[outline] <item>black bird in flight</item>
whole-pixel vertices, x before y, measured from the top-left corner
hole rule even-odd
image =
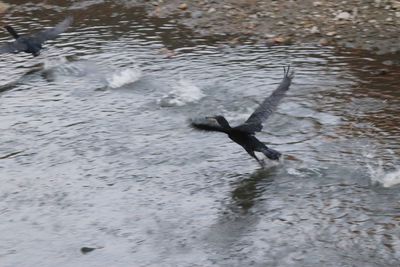
[[[214,131],[226,133],[230,139],[243,147],[249,155],[256,159],[261,166],[264,166],[264,162],[255,155],[255,152],[261,152],[267,157],[272,160],[279,160],[281,153],[268,147],[255,137],[255,133],[261,131],[263,126],[262,124],[275,110],[281,100],[289,89],[292,80],[294,76],[294,72],[290,70],[290,65],[286,69],[284,66],[284,76],[279,86],[270,96],[265,99],[243,124],[235,127],[231,127],[227,120],[222,116],[206,117],[206,120],[202,119],[195,119],[191,121],[191,124],[194,128],[207,131]]]
[[[0,53],[16,53],[23,52],[30,53],[35,57],[39,55],[42,48],[42,44],[48,40],[51,40],[56,38],[62,33],[72,24],[73,18],[70,16],[63,21],[59,23],[54,27],[49,29],[44,30],[33,35],[27,36],[20,36],[11,26],[7,26],[3,27],[15,38],[15,41],[7,43],[0,47]]]

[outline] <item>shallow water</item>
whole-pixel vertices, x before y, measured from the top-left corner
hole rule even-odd
[[[0,179],[0,267],[31,266],[338,266],[399,266],[400,242],[399,152],[399,111],[400,97],[397,80],[400,70],[390,66],[385,76],[376,72],[381,66],[377,60],[364,55],[311,46],[297,46],[268,48],[250,43],[235,47],[223,45],[222,38],[197,38],[187,29],[178,27],[172,19],[145,18],[143,10],[122,1],[60,1],[55,5],[15,1],[16,6],[1,19],[22,31],[55,24],[69,12],[75,16],[74,26],[60,38],[47,44],[41,56],[34,58],[28,55],[3,55],[0,64]],[[223,114],[235,124],[245,120],[261,100],[277,86],[283,74],[282,66],[291,63],[297,71],[290,91],[259,137],[273,148],[283,152],[285,159],[262,170],[241,148],[222,135],[194,131],[188,125],[188,119],[208,115]],[[80,247],[98,248],[87,254],[81,254]],[[5,32],[0,32],[0,41],[10,40]]]

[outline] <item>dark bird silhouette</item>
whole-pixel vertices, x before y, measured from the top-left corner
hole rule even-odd
[[[226,133],[230,139],[243,147],[249,155],[256,159],[261,166],[265,165],[255,154],[255,152],[261,152],[267,157],[272,160],[279,160],[281,153],[268,147],[255,137],[255,133],[261,131],[263,127],[262,123],[274,112],[281,100],[289,89],[292,80],[294,76],[294,72],[290,70],[290,65],[286,68],[284,68],[284,76],[280,84],[277,89],[258,106],[258,107],[243,124],[235,127],[231,127],[227,120],[222,116],[206,117],[206,120],[192,120],[191,124],[194,128],[207,131],[214,131]]]
[[[20,36],[11,26],[7,26],[3,27],[15,38],[15,41],[7,43],[0,47],[0,53],[16,53],[23,52],[30,53],[35,57],[39,55],[43,45],[47,40],[51,40],[56,38],[62,33],[72,24],[73,18],[70,16],[52,28],[44,30],[33,35],[27,36]]]

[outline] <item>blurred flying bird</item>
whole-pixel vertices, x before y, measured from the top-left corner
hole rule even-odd
[[[62,33],[72,24],[73,18],[70,16],[63,21],[59,23],[54,27],[49,29],[44,30],[33,35],[27,36],[20,36],[15,30],[15,29],[8,25],[4,27],[9,33],[11,35],[15,38],[15,42],[10,42],[0,46],[0,53],[16,53],[23,52],[30,53],[35,57],[39,55],[43,45],[47,40],[51,40],[56,38]]]
[[[256,159],[261,166],[264,166],[264,162],[255,155],[255,152],[261,152],[268,158],[272,160],[279,160],[281,153],[268,147],[255,137],[255,133],[261,131],[263,127],[262,123],[274,112],[281,100],[289,89],[292,80],[294,76],[294,72],[290,70],[290,65],[286,69],[284,66],[284,76],[278,88],[258,106],[258,107],[243,124],[235,127],[231,127],[227,120],[222,116],[207,117],[205,119],[195,119],[191,121],[191,124],[194,128],[207,131],[215,131],[227,134],[230,139],[243,147],[249,155]]]

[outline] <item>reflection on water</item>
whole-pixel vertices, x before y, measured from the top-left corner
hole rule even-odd
[[[248,43],[235,47],[223,45],[224,37],[197,38],[187,29],[177,26],[173,19],[149,18],[129,1],[58,1],[54,3],[16,0],[1,20],[25,32],[52,25],[68,14],[75,16],[75,23],[67,33],[46,45],[46,49],[37,59],[27,55],[3,55],[0,64],[0,175],[2,182],[0,193],[0,260],[2,267],[27,266],[281,266],[398,266],[400,246],[399,210],[399,117],[398,68],[385,66],[367,55],[355,55],[349,52],[309,46],[274,47],[268,48]],[[258,137],[269,146],[284,153],[284,161],[262,170],[242,149],[222,135],[194,131],[188,125],[189,118],[220,114],[239,124],[249,116],[260,101],[272,91],[281,80],[283,66],[290,63],[296,68],[296,77],[289,93]],[[80,254],[81,247],[100,248],[85,255]],[[0,32],[0,42],[11,40],[5,32]]]
[[[274,177],[277,175],[276,170],[274,173],[274,169],[269,168],[264,170],[263,169],[259,170],[254,173],[250,175],[250,177],[243,180],[236,181],[234,190],[232,192],[232,199],[234,202],[234,207],[240,207],[242,211],[246,212],[247,211],[254,206],[255,202],[259,200],[262,196],[265,191],[265,187],[274,182]]]

